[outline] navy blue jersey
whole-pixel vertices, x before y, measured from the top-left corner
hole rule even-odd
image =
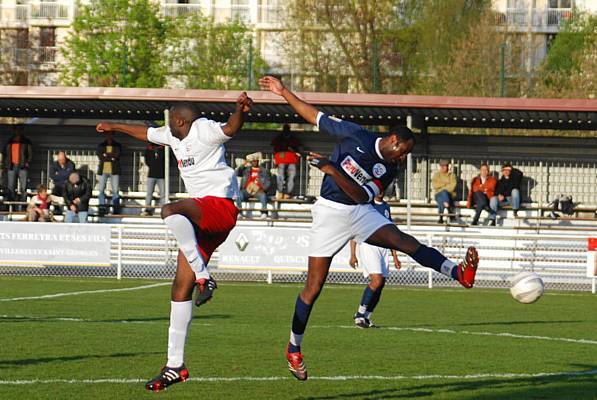
[[[382,215],[391,221],[392,221],[390,210],[390,207],[387,202],[383,201],[381,203],[377,203],[375,200],[372,204],[375,209]]]
[[[341,172],[361,186],[369,194],[370,202],[382,190],[386,189],[394,180],[397,172],[396,166],[385,161],[378,152],[377,141],[381,139],[357,124],[345,121],[323,114],[319,118],[318,126],[320,131],[336,137],[338,141],[330,158],[331,163]],[[329,175],[325,175],[323,181],[320,194],[323,198],[343,204],[352,205],[358,204],[344,192]]]

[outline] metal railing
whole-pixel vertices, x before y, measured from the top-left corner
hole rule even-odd
[[[161,9],[162,14],[166,17],[178,17],[195,14],[213,18],[215,22],[225,22],[237,20],[247,24],[277,24],[282,22],[284,8],[277,4],[270,4],[260,5],[256,7],[244,4],[232,4],[228,6],[212,6],[210,2],[204,2],[195,4],[179,4],[163,3]]]
[[[0,48],[0,61],[5,67],[17,67],[30,68],[34,66],[40,66],[44,64],[48,65],[52,65],[56,63],[58,54],[58,47],[41,47],[19,48],[8,48]]]
[[[477,232],[431,232],[413,230],[408,232],[423,242],[436,248],[452,259],[459,259],[468,246],[477,246],[481,261],[475,284],[480,287],[508,288],[510,277],[523,270],[534,271],[542,277],[548,289],[569,290],[595,290],[595,279],[586,277],[586,250],[587,236],[560,234],[541,235],[521,232],[517,234]],[[29,268],[12,265],[0,265],[0,274],[10,275],[105,276],[139,278],[172,278],[175,272],[178,247],[174,237],[165,225],[119,225],[111,225],[111,267],[52,266]],[[219,255],[216,251],[210,262],[210,269],[218,279],[229,280],[291,282],[304,281],[306,268],[300,269],[294,268],[273,270],[255,268],[230,270],[216,267]],[[428,287],[456,285],[451,279],[416,264],[407,256],[400,253],[399,257],[402,264],[401,271],[392,270],[388,284],[410,285]],[[334,269],[327,280],[338,283],[365,283],[362,272],[346,268]],[[308,224],[295,224],[298,229],[308,229]]]
[[[551,33],[558,31],[561,24],[573,17],[573,12],[570,8],[560,9],[534,9],[530,13],[528,9],[516,8],[507,8],[505,12],[495,11],[495,24],[502,26],[510,26],[522,30],[528,29],[530,24],[532,30]]]
[[[31,1],[25,4],[0,4],[0,23],[11,25],[11,24],[20,25],[32,24],[37,25],[60,25],[67,26],[71,24],[73,20],[75,12],[75,1],[55,2]]]

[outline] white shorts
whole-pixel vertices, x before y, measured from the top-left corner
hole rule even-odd
[[[357,252],[358,266],[362,269],[364,278],[372,274],[380,274],[384,277],[389,276],[389,267],[388,260],[389,250],[387,249],[365,243],[361,243],[357,245]]]
[[[310,246],[309,257],[332,257],[344,247],[349,240],[353,239],[358,243],[363,242],[369,238],[372,234],[385,225],[392,224],[392,222],[380,214],[371,204],[347,205],[331,201],[320,197],[311,209],[313,223],[310,232]]]

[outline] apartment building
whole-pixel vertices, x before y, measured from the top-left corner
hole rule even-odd
[[[76,2],[72,0],[45,1],[41,0],[0,0],[0,84],[35,85],[55,85],[58,81],[58,66],[61,60],[58,49],[67,36],[76,13]],[[251,26],[256,34],[254,44],[262,56],[276,72],[284,74],[289,73],[282,58],[278,40],[283,29],[284,10],[288,0],[155,0],[160,2],[162,15],[169,17],[190,13],[199,13],[221,22],[238,19]],[[535,68],[544,58],[550,43],[557,33],[562,22],[571,16],[575,7],[597,13],[597,0],[493,0],[497,27],[522,35],[528,44],[527,61],[529,71]]]

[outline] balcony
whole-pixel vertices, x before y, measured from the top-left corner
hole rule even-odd
[[[572,9],[533,9],[531,14],[527,9],[520,9],[510,8],[503,12],[495,12],[495,20],[497,25],[505,27],[510,31],[527,32],[530,28],[533,33],[548,33],[550,34],[557,33],[563,23],[571,18],[573,14]]]
[[[58,51],[58,47],[36,47],[34,48],[0,48],[0,64],[4,70],[24,70],[53,69],[57,61]]]
[[[0,4],[0,26],[7,28],[15,28],[31,26],[71,26],[74,15],[74,2],[40,2],[34,1],[26,4],[9,5],[5,4]]]
[[[276,5],[263,5],[256,7],[252,7],[248,5],[212,6],[208,3],[204,4],[180,4],[162,3],[162,14],[166,17],[179,17],[192,14],[213,18],[215,22],[222,23],[234,21],[238,21],[250,25],[259,25],[260,27],[275,26],[279,26],[283,20],[282,17],[283,7]]]

